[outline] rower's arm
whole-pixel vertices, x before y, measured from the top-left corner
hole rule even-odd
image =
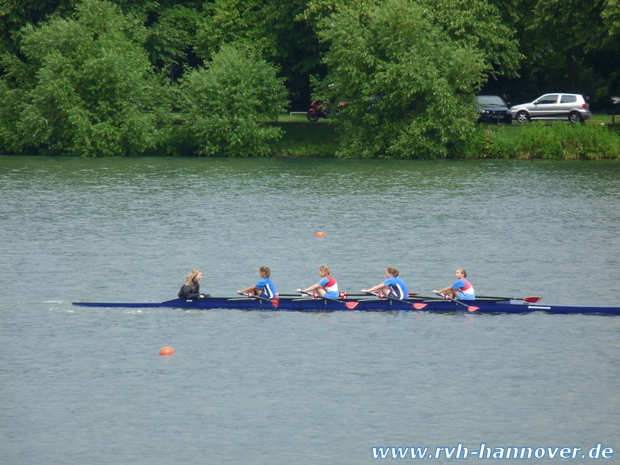
[[[314,285],[302,290],[303,289],[299,289],[296,291],[300,292],[304,292],[305,293],[310,292],[314,290],[318,289],[322,286],[318,285],[320,284],[316,284]]]
[[[361,292],[368,293],[375,293],[380,290],[384,288],[386,286],[382,283],[380,284],[375,286],[369,289],[362,289]]]
[[[246,289],[237,291],[238,294],[243,294],[251,292],[252,293],[257,294],[259,293],[257,288],[255,286],[251,286],[247,288]]]

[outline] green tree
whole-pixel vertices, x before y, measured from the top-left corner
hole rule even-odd
[[[196,35],[196,54],[206,61],[224,45],[230,43],[244,43],[260,51],[262,56],[280,69],[280,76],[286,78],[287,85],[296,104],[307,108],[310,99],[308,82],[310,73],[321,69],[320,45],[316,33],[303,15],[309,0],[214,0],[205,11],[205,19]]]
[[[472,129],[475,116],[472,96],[479,87],[489,67],[483,51],[470,46],[464,41],[454,41],[443,26],[434,20],[431,10],[416,2],[397,0],[387,0],[377,5],[370,2],[341,7],[339,11],[329,17],[329,27],[322,30],[320,34],[330,47],[324,59],[330,70],[324,81],[349,104],[340,116],[342,132],[340,156],[359,157],[432,158],[446,157],[453,145],[465,140],[466,136]]]
[[[72,11],[76,0],[0,0],[0,50],[10,51],[13,52],[17,50],[13,35],[28,24],[37,24],[46,20],[51,14],[63,12]]]
[[[597,95],[605,100],[611,94],[620,91],[620,56],[617,52],[620,47],[620,36],[618,32],[618,0],[568,0],[560,2],[552,0],[522,0],[520,11],[532,10],[521,41],[521,48],[528,57],[520,73],[523,77],[520,87],[530,87],[529,98],[531,99],[544,92],[563,90],[582,93],[592,96]]]
[[[482,52],[485,62],[486,72],[491,76],[505,76],[512,77],[516,76],[520,61],[524,58],[519,52],[518,42],[515,37],[516,32],[509,24],[504,22],[503,15],[508,17],[511,10],[502,5],[503,14],[499,7],[490,2],[477,0],[422,0],[421,4],[430,9],[432,21],[442,27],[456,43],[471,47]]]
[[[147,26],[147,37],[144,46],[148,53],[151,61],[157,68],[167,72],[172,82],[186,70],[194,66],[197,66],[203,62],[195,56],[194,47],[196,43],[196,34],[205,20],[206,13],[197,6],[176,4],[171,6],[158,5],[155,10],[150,11],[145,22]]]
[[[287,104],[287,92],[282,79],[277,77],[277,68],[260,58],[258,54],[247,48],[226,45],[216,54],[206,67],[190,71],[182,81],[179,91],[179,104],[186,118],[185,129],[189,139],[196,142],[198,154],[206,156],[260,156],[270,154],[272,150],[268,143],[281,137],[281,129],[263,124],[267,118],[276,118]]]
[[[75,15],[67,20],[56,16],[37,27],[28,25],[21,32],[20,48],[25,60],[14,57],[5,58],[3,65],[7,73],[1,78],[0,95],[0,141],[3,151],[88,156],[128,155],[142,153],[157,146],[165,135],[163,125],[169,112],[167,93],[159,78],[153,74],[147,55],[142,46],[145,35],[145,29],[137,20],[124,16],[113,3],[95,0],[86,0],[77,7]]]

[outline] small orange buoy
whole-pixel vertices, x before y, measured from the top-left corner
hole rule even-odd
[[[174,349],[170,347],[166,346],[167,347],[164,347],[160,350],[159,355],[171,355],[175,353]]]
[[[320,231],[316,233],[315,236],[318,237],[325,237],[325,233],[324,232],[320,232]]]

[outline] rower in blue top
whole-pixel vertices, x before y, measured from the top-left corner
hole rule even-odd
[[[270,267],[263,266],[258,269],[260,275],[262,279],[258,283],[243,290],[236,292],[240,294],[257,295],[259,297],[270,299],[274,299],[277,295],[275,287],[273,283],[270,278]]]
[[[397,299],[408,299],[408,292],[407,287],[403,280],[399,276],[399,271],[392,267],[387,267],[385,271],[386,280],[382,283],[375,286],[369,289],[362,289],[361,291],[365,293],[377,293],[389,297]]]

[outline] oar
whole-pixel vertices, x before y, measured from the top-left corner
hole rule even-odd
[[[269,301],[273,306],[277,308],[279,304],[279,298],[275,298],[271,299],[262,297],[257,295],[246,293],[238,292],[237,294],[246,296],[249,298],[254,298],[265,301]]]
[[[329,298],[321,296],[317,297],[319,298],[340,303],[344,303],[346,307],[350,309],[354,309],[359,303],[360,302],[354,301],[346,301]],[[314,297],[313,295],[307,292],[301,291],[299,292],[302,294],[306,294],[306,295]]]
[[[475,306],[470,306],[466,304],[455,299],[449,298],[439,293],[435,293],[435,294],[453,302],[464,306],[467,307],[468,311],[470,312],[474,312],[480,308]]]
[[[541,299],[542,301],[542,297],[535,297],[515,298],[500,297],[482,296],[477,296],[477,297],[485,299],[509,300],[520,300],[525,301],[531,303],[538,303]]]
[[[356,297],[367,296],[370,294],[368,293],[355,294],[355,293],[350,294],[345,292],[344,295],[346,297]],[[413,293],[408,293],[409,298],[410,297],[414,297],[420,294],[420,292],[415,292]]]
[[[386,298],[390,300],[396,301],[412,305],[415,309],[420,310],[424,308],[428,304],[422,303],[414,303],[404,300],[388,296],[379,295],[378,293],[370,292],[369,292],[365,294],[368,295],[373,295],[377,297],[378,298]]]

